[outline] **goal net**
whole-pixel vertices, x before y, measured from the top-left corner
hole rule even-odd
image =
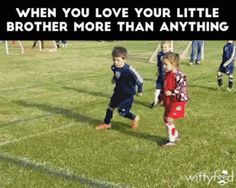
[[[34,42],[33,40],[32,47],[33,48],[39,49],[40,52],[52,52],[57,50],[57,45],[55,41],[53,40],[35,40]]]
[[[11,41],[3,40],[5,41],[1,41],[1,44],[4,49],[5,47],[5,51],[7,55],[20,55],[24,54],[25,50],[24,52],[24,48],[23,45],[21,41]]]

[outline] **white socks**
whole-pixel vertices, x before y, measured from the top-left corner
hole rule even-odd
[[[178,137],[178,132],[175,128],[175,125],[172,123],[167,123],[164,125],[166,125],[168,137],[170,142],[175,142],[177,137]]]
[[[160,94],[161,90],[160,89],[156,89],[154,96],[154,103],[157,104],[158,102],[158,98]]]

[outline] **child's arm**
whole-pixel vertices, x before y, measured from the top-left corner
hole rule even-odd
[[[230,57],[223,65],[223,67],[226,67],[234,60],[235,56],[235,45],[233,45],[233,49]]]
[[[114,76],[115,72],[115,68],[114,63],[111,67],[112,73],[113,71],[113,76],[111,80],[111,83],[114,84],[115,84],[115,74]]]
[[[138,93],[142,93],[143,89],[143,79],[142,78],[136,70],[135,70],[131,65],[129,69],[131,73],[131,74],[133,77],[138,87]]]
[[[180,73],[176,75],[176,88],[172,91],[172,95],[175,95],[178,101],[186,101],[188,100],[187,91],[187,82],[186,75],[182,74],[184,73]]]

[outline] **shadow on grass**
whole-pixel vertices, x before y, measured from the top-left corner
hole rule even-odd
[[[135,137],[142,139],[148,140],[152,142],[156,143],[160,146],[161,146],[166,143],[166,138],[155,135],[151,135],[147,133],[141,132],[140,133],[138,129],[131,129],[131,124],[130,126],[121,122],[119,122],[113,121],[112,124],[112,130],[118,131],[122,133],[126,133],[125,134],[130,136]]]
[[[189,84],[188,87],[199,88],[211,90],[215,91],[219,89],[216,87],[212,87],[200,85]]]
[[[63,89],[65,89],[75,91],[77,92],[86,94],[91,95],[96,97],[99,96],[97,97],[102,97],[106,98],[110,100],[110,99],[112,95],[107,94],[102,92],[96,91],[90,91],[86,89],[77,88],[71,87],[63,87]],[[147,102],[143,102],[138,100],[134,100],[134,103],[137,104],[147,107],[151,106],[149,105],[151,104]]]
[[[36,120],[43,118],[48,117],[55,115],[56,114],[44,114],[46,115],[42,115],[29,118],[21,119],[13,121],[8,122],[6,123],[0,124],[0,129],[4,127],[8,127],[14,125],[22,123],[24,123]]]
[[[111,98],[111,95],[103,92],[95,91],[90,91],[86,89],[85,89],[70,87],[68,87],[66,86],[61,88],[74,91],[81,93],[87,94],[89,95],[103,97],[109,99]]]
[[[25,107],[34,108],[40,109],[40,110],[56,114],[59,114],[71,119],[75,119],[74,120],[79,122],[88,124],[93,127],[95,128],[95,126],[102,123],[102,120],[100,120],[90,117],[86,115],[81,114],[72,112],[71,110],[59,107],[52,106],[45,104],[43,104],[28,102],[21,100],[19,100],[15,102],[17,103],[17,104]],[[147,133],[143,133],[136,130],[131,129],[131,127],[126,125],[126,124],[119,122],[113,122],[114,127],[113,125],[112,129],[126,135],[134,137],[151,141],[156,143],[159,145],[163,145],[166,139],[162,137],[150,135]]]
[[[68,109],[63,108],[61,107],[51,106],[47,104],[34,103],[21,100],[18,100],[14,102],[18,103],[16,104],[26,107],[28,107],[40,109],[40,110],[48,112],[55,114],[59,114],[71,119],[73,119],[79,122],[84,123],[88,123],[89,121],[89,124],[94,125],[101,123],[101,121],[94,119],[91,118],[87,116],[76,113]]]

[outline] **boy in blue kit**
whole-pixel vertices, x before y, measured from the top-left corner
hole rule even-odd
[[[134,98],[134,96],[136,93],[136,84],[138,87],[138,94],[142,96],[142,89],[143,81],[142,77],[138,74],[134,68],[126,63],[127,55],[127,50],[123,47],[114,47],[112,51],[113,64],[111,68],[114,74],[113,79],[113,81],[115,84],[114,92],[111,98],[110,103],[107,109],[104,121],[104,124],[97,125],[96,128],[98,130],[111,128],[111,126],[110,122],[113,116],[113,112],[115,108],[118,108],[118,111],[120,115],[131,120],[132,120],[131,128],[136,128],[138,127],[138,123],[140,119],[139,116],[134,114],[130,112],[130,110],[132,106]]]
[[[164,62],[163,64],[162,59],[165,53],[172,51],[171,50],[171,41],[163,41],[161,44],[161,46],[162,50],[158,53],[157,58],[157,72],[158,70],[157,77],[158,75],[156,82],[156,89],[154,95],[154,100],[151,105],[151,108],[158,106],[156,105],[162,101],[162,97],[161,96],[163,91],[164,81],[165,73],[164,66]]]
[[[227,43],[227,44],[224,45],[222,58],[222,62],[218,70],[217,79],[218,84],[219,88],[221,88],[223,84],[222,73],[223,73],[229,76],[228,86],[227,90],[230,91],[232,91],[233,85],[233,79],[234,63],[236,55],[236,51],[234,42],[233,40],[229,40]]]

